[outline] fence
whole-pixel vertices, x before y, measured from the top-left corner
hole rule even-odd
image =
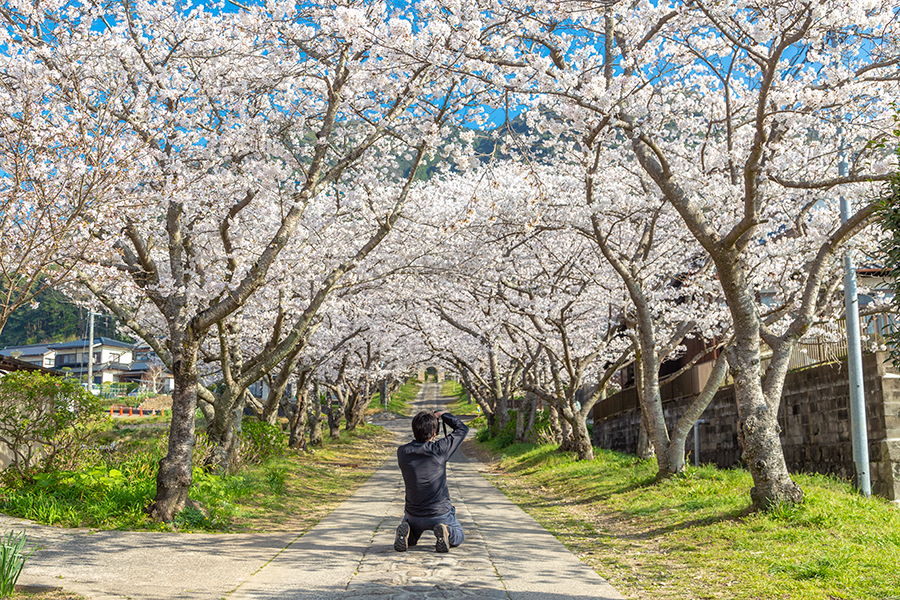
[[[791,371],[816,365],[844,361],[848,354],[845,319],[841,319],[833,325],[833,334],[827,337],[821,336],[795,345],[790,356],[788,370]],[[874,352],[883,351],[889,343],[886,334],[894,330],[897,326],[897,315],[889,313],[880,313],[860,316],[860,328],[863,348],[864,352]],[[760,363],[763,371],[767,368],[771,360],[770,356],[765,356]],[[764,349],[764,356],[772,351]]]

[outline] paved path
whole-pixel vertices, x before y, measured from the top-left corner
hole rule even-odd
[[[428,532],[405,554],[392,550],[394,533],[403,513],[403,482],[394,460],[388,460],[361,489],[307,533],[215,535],[72,530],[45,527],[0,515],[0,529],[29,528],[29,536],[43,547],[27,561],[19,584],[59,586],[94,600],[150,599],[235,600],[404,600],[424,599],[595,600],[624,598],[479,474],[480,465],[457,452],[447,469],[451,496],[467,538],[465,543],[446,554],[435,554]],[[439,408],[447,400],[438,396],[438,384],[425,384],[414,408]],[[397,434],[399,443],[412,438],[408,417],[379,422]]]

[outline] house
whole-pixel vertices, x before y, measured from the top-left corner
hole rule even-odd
[[[56,357],[56,351],[47,344],[36,344],[38,345],[15,346],[7,347],[0,351],[0,356],[10,357],[37,366],[47,368],[54,368]]]
[[[92,375],[93,383],[100,384],[118,382],[121,374],[127,372],[133,360],[133,345],[126,342],[103,337],[96,337],[90,345],[86,339],[75,340],[68,342],[49,344],[48,347],[56,352],[54,368],[58,371],[68,372],[81,379],[87,375],[89,353],[93,355]]]
[[[82,380],[86,379],[88,357],[93,353],[92,379],[94,384],[121,383],[139,383],[143,389],[160,393],[170,393],[174,387],[174,378],[149,346],[143,345],[136,346],[127,342],[104,337],[96,337],[90,345],[86,338],[68,342],[7,347],[0,351],[0,359],[14,360],[19,363],[32,365],[36,368],[51,369],[55,372],[69,374]]]
[[[138,345],[133,350],[133,361],[126,372],[119,374],[119,381],[139,383],[143,389],[159,393],[170,394],[174,388],[174,378],[156,354],[148,345]]]

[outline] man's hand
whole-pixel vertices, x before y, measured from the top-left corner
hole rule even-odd
[[[442,411],[436,410],[432,413],[438,418],[439,418],[447,411]]]

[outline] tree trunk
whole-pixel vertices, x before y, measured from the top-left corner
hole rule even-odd
[[[246,398],[251,393],[247,390],[236,387],[227,387],[216,400],[215,407],[215,416],[213,420],[207,423],[207,432],[211,447],[211,451],[205,462],[204,467],[211,472],[219,474],[227,472],[234,461],[233,455],[237,440],[236,429],[239,418],[243,416],[244,407],[247,403]]]
[[[260,418],[264,422],[273,425],[277,424],[279,410],[288,383],[287,379],[283,379],[277,377],[271,379],[270,390],[267,398]]]
[[[329,427],[330,438],[336,440],[340,438],[340,423],[343,411],[342,408],[343,403],[338,399],[333,399],[326,394],[326,400],[323,407],[323,412],[326,414]]]
[[[689,407],[673,429],[668,451],[669,455],[668,461],[671,469],[675,472],[681,472],[684,468],[686,439],[694,424],[702,415],[723,382],[728,366],[726,355],[722,353],[717,358],[709,378],[698,396]]]
[[[579,460],[594,460],[593,446],[591,442],[590,434],[584,418],[578,417],[573,427],[573,439],[575,446],[575,451]]]
[[[588,430],[585,416],[579,411],[574,411],[564,410],[565,422],[570,425],[572,451],[576,453],[578,460],[594,460],[593,448]]]
[[[497,354],[496,343],[491,349],[489,353],[489,362],[491,371],[491,392],[494,398],[494,403],[493,412],[497,420],[497,428],[495,432],[501,431],[509,421],[508,404],[508,399],[510,391],[504,384],[499,365]]]
[[[734,382],[734,389],[739,419],[738,436],[743,448],[742,459],[753,477],[754,485],[750,493],[754,506],[758,509],[765,509],[777,504],[801,502],[803,498],[803,491],[791,478],[787,469],[779,436],[780,428],[777,422],[777,402],[771,408],[763,392],[760,368],[760,327],[759,318],[739,261],[734,261],[727,270],[716,261],[725,297],[732,315],[736,334],[734,346],[729,349],[728,358]]]
[[[731,371],[735,381],[735,396],[739,415],[738,436],[743,448],[742,458],[753,478],[754,486],[749,493],[756,509],[766,509],[774,505],[801,502],[803,498],[803,491],[791,478],[787,469],[779,436],[780,430],[775,413],[767,404],[759,377],[759,360],[742,356],[738,348],[728,357],[732,365]]]
[[[322,413],[318,382],[314,382],[313,387],[313,395],[308,425],[309,433],[309,445],[314,447],[317,446],[322,446],[323,442],[322,427]]]
[[[295,411],[290,420],[289,447],[296,450],[306,451],[307,447],[305,432],[308,411],[307,408],[309,392],[305,387],[301,388],[298,386],[297,404]]]
[[[331,439],[336,440],[340,439],[340,422],[337,411],[330,410],[327,414],[327,418],[329,427],[329,434]]]
[[[365,413],[371,400],[370,390],[368,382],[364,382],[351,396],[348,402],[345,412],[346,423],[344,428],[348,431],[353,431],[364,422]]]
[[[526,392],[523,403],[517,412],[516,419],[516,425],[515,442],[520,443],[525,442],[527,432],[530,431],[530,425],[533,425],[536,402],[536,395],[530,392]]]
[[[667,477],[673,474],[668,459],[669,436],[662,406],[661,393],[658,374],[660,366],[655,346],[655,341],[652,324],[641,323],[638,328],[639,344],[635,349],[636,355],[635,367],[636,383],[642,416],[642,422],[653,446],[653,453],[657,462],[657,477]]]
[[[638,442],[637,449],[637,454],[639,458],[647,460],[655,458],[655,453],[652,442],[648,433],[644,411],[639,408],[640,412],[640,421]]]
[[[537,408],[539,401],[538,396],[534,396],[531,403],[527,414],[525,426],[525,435],[527,440],[529,435],[533,433],[536,418]]]
[[[561,411],[557,410],[561,441],[560,446],[558,450],[562,452],[577,452],[577,447],[575,441],[572,427],[569,421]]]
[[[186,331],[176,331],[172,336],[174,389],[167,455],[160,460],[156,481],[157,485],[156,493],[153,503],[146,509],[154,521],[171,522],[177,513],[184,509],[192,482],[192,463],[195,427],[195,416],[199,379],[197,363],[198,342]]]
[[[563,432],[560,421],[558,412],[555,406],[549,403],[548,408],[550,427],[550,433],[554,444],[561,444],[564,442]]]

